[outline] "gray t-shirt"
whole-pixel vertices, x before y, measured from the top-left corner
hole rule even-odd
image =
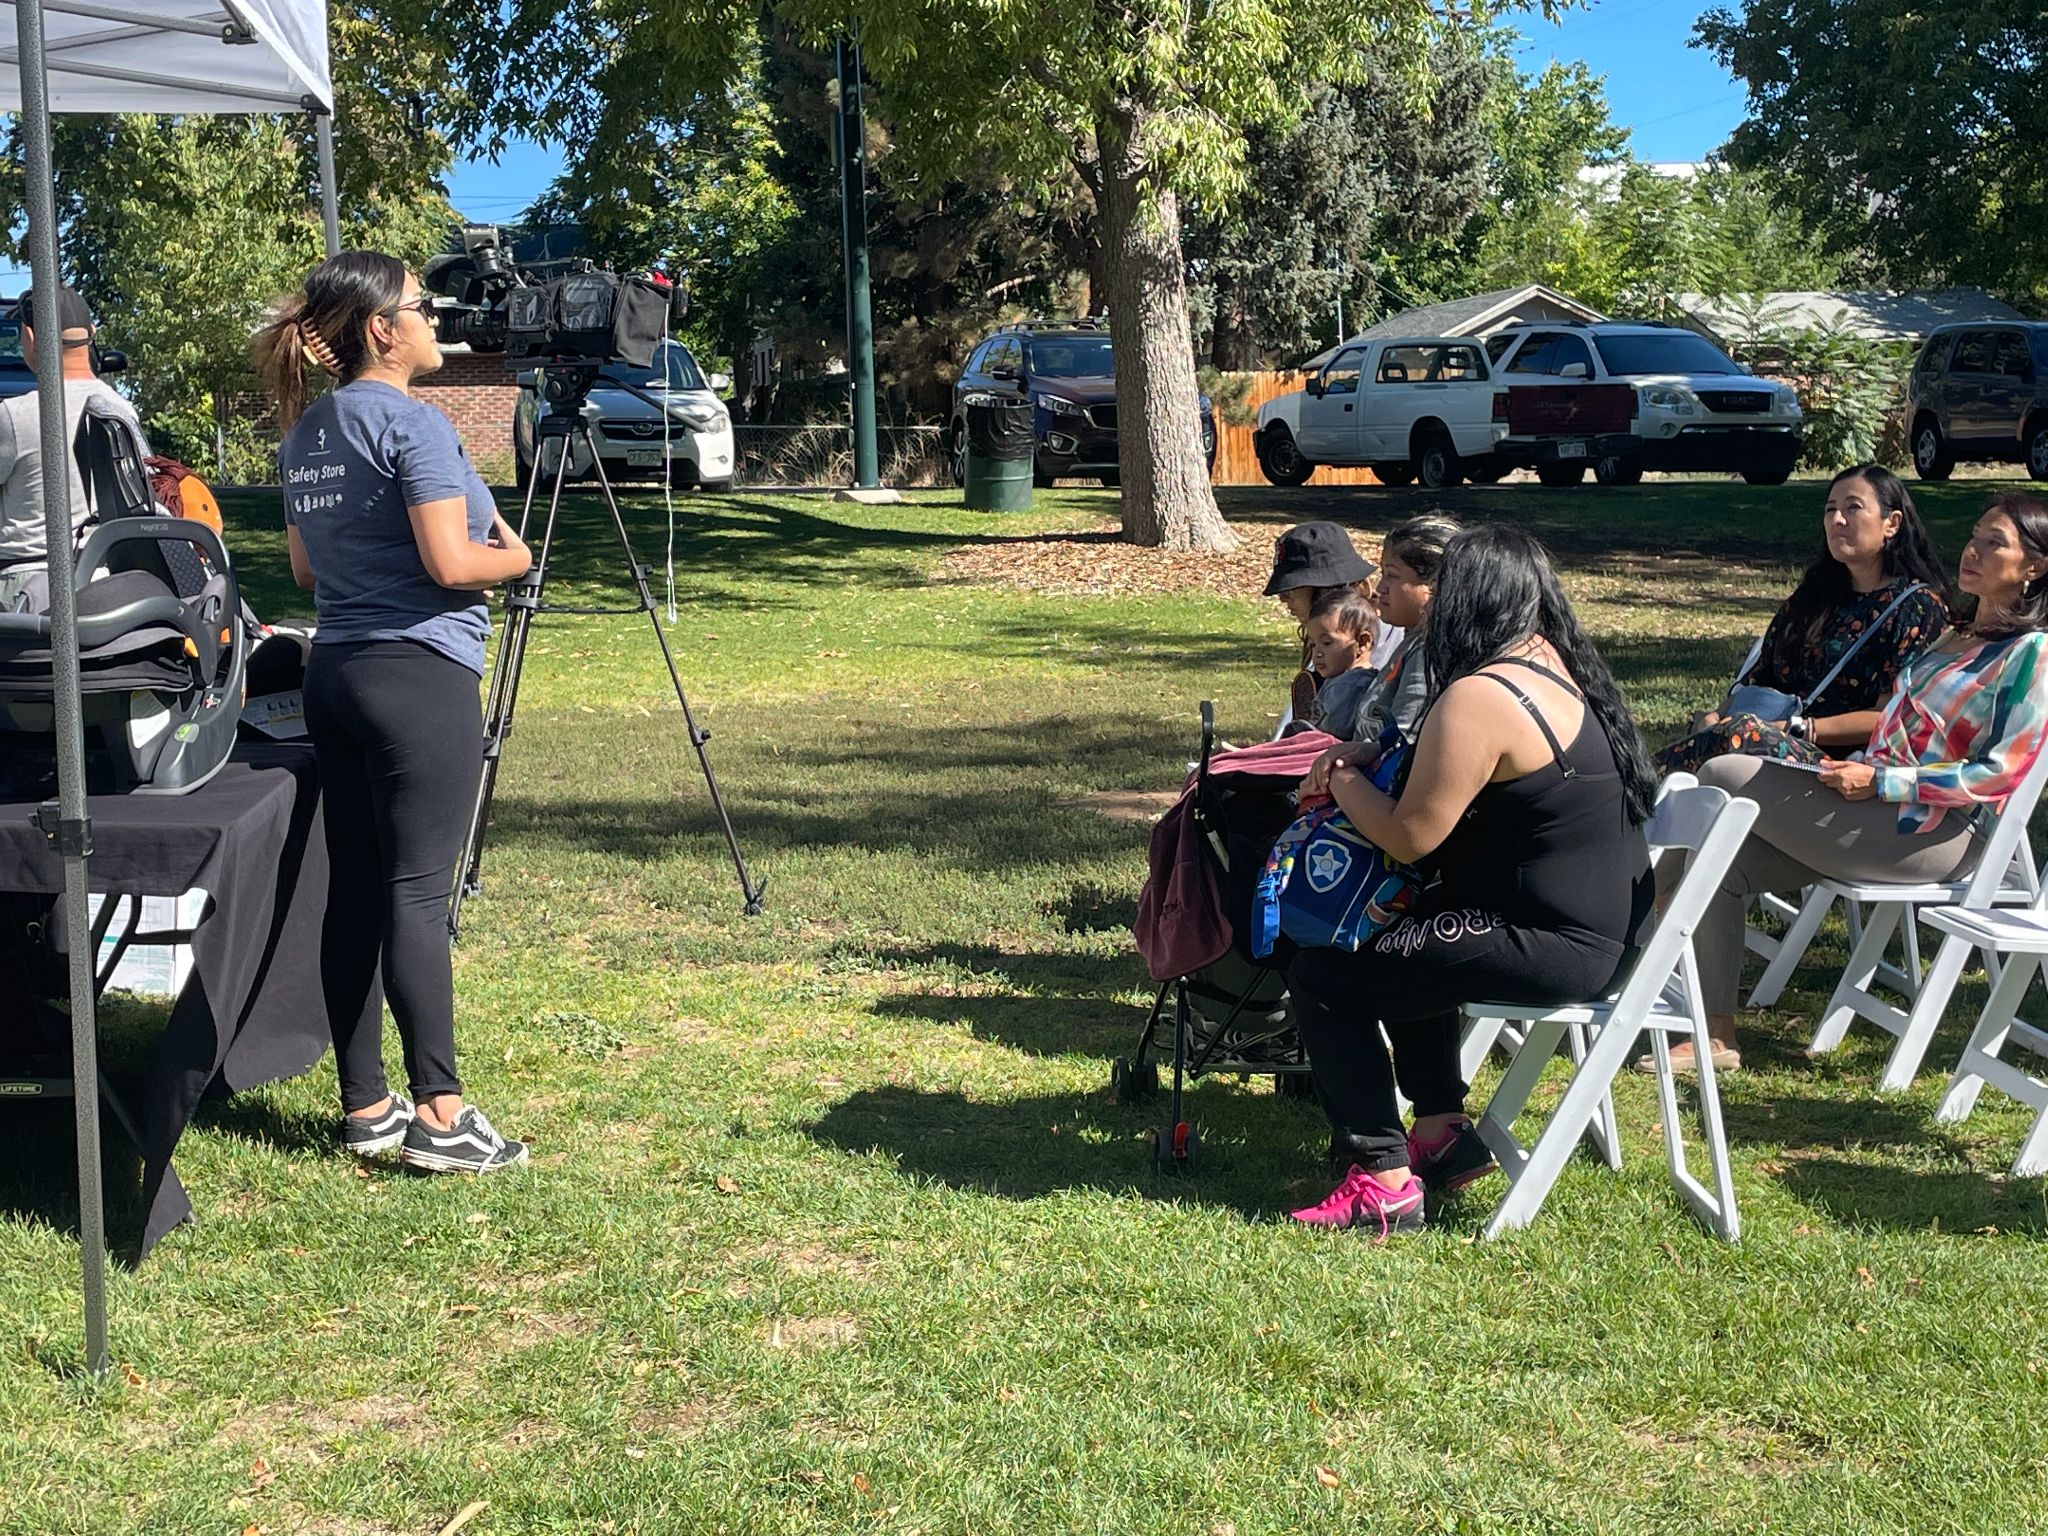
[[[1332,736],[1346,740],[1352,739],[1362,705],[1378,674],[1371,669],[1354,667],[1332,678],[1321,680],[1311,709],[1310,724]]]
[[[288,524],[297,527],[316,578],[317,644],[400,639],[421,643],[482,675],[490,622],[480,593],[443,588],[425,571],[407,508],[444,499],[465,498],[470,542],[484,544],[496,509],[489,490],[468,461],[451,421],[441,411],[379,381],[355,381],[314,401],[279,449]]]
[[[1406,636],[1361,698],[1349,738],[1364,742],[1377,742],[1389,724],[1397,725],[1403,737],[1413,742],[1429,697],[1421,634]]]
[[[32,392],[0,401],[0,565],[44,560],[48,553],[42,494],[42,472],[39,398]],[[101,380],[68,380],[64,381],[67,444],[75,444],[87,400],[98,396],[111,401],[141,430],[132,405]],[[68,481],[73,535],[83,528],[90,514],[85,489],[74,461]]]

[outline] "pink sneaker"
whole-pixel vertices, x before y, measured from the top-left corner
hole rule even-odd
[[[1332,1228],[1378,1228],[1376,1240],[1424,1229],[1424,1185],[1414,1177],[1400,1190],[1390,1190],[1354,1163],[1333,1192],[1315,1205],[1291,1212],[1291,1219],[1302,1224]]]

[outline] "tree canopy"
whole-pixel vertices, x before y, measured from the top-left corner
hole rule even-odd
[[[1114,7],[1059,0],[776,0],[769,12],[814,46],[852,25],[895,133],[899,188],[927,180],[935,190],[970,173],[1004,175],[1021,195],[1053,196],[1076,175],[1094,196],[1127,422],[1121,441],[1126,535],[1145,543],[1220,548],[1234,542],[1216,510],[1197,443],[1197,402],[1180,233],[1182,199],[1223,206],[1248,183],[1248,134],[1259,126],[1283,127],[1307,108],[1312,85],[1362,79],[1368,48],[1419,69],[1437,20],[1427,0],[1136,0]],[[625,115],[671,114],[743,77],[744,54],[762,13],[739,0],[689,0],[657,6],[631,0],[513,0],[508,12],[479,0],[467,43],[476,124],[483,130],[601,138]]]
[[[305,117],[293,116],[65,116],[54,119],[52,147],[65,274],[90,300],[108,342],[129,352],[129,379],[160,448],[231,477],[266,473],[268,455],[235,397],[253,387],[248,341],[267,303],[296,285],[323,254],[314,135]],[[415,104],[438,83],[445,62],[438,48],[395,32],[376,4],[357,1],[330,10],[330,44],[337,99],[336,152],[344,243],[384,249],[416,262],[445,241],[451,212],[437,181],[451,159],[447,140],[421,125]],[[14,257],[25,261],[19,144],[13,142],[0,214],[16,233]]]
[[[2040,210],[2048,200],[2048,135],[2042,132],[2044,94],[2048,96],[2048,8],[2033,0],[1748,0],[1740,12],[1718,7],[1700,19],[1697,38],[1749,87],[1749,116],[1730,139],[1729,156],[1739,166],[1768,173],[1832,249],[1872,280],[1898,286],[1979,284],[2025,303],[2048,301],[2048,250],[2039,237]]]

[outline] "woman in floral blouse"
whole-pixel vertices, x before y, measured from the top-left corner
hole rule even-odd
[[[1827,749],[1858,748],[1866,741],[1904,666],[1947,628],[1946,578],[1909,494],[1897,475],[1879,465],[1862,465],[1839,474],[1829,487],[1823,518],[1823,549],[1771,621],[1754,665],[1738,680],[1809,699],[1815,713],[1779,723],[1723,708],[1696,718],[1691,733],[1655,755],[1659,771],[1696,770],[1710,758],[1729,753],[1817,763]],[[1853,645],[1848,662],[1818,696],[1811,693]]]
[[[1701,770],[1701,780],[1758,802],[1759,818],[1702,919],[1696,942],[1717,1067],[1740,1065],[1734,1046],[1733,1016],[1743,954],[1743,907],[1752,894],[1797,890],[1823,878],[1942,883],[1965,879],[1978,863],[1991,816],[2004,805],[2042,750],[2048,710],[2048,498],[2016,491],[1997,496],[1979,518],[1960,561],[1958,586],[1969,602],[1957,625],[1905,667],[1857,761],[1831,755],[1809,772],[1792,763],[1739,755],[1714,758]],[[1673,1056],[1689,1059],[1689,1044]]]

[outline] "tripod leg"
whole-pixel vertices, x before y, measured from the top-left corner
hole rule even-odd
[[[766,882],[755,882],[748,869],[705,747],[711,735],[696,724],[647,579],[647,570],[637,561],[621,512],[593,442],[591,459],[641,606],[648,617],[665,664],[716,813],[720,822],[742,891],[745,915],[756,916],[763,911]]]
[[[450,899],[448,923],[451,937],[459,937],[461,910],[467,896],[480,891],[482,855],[503,747],[511,735],[527,641],[533,618],[544,600],[547,565],[555,532],[570,455],[566,440],[553,479],[541,543],[529,574],[508,590],[503,623],[486,700],[479,787]],[[538,477],[528,485],[527,501],[521,516],[521,534],[529,522]],[[537,461],[547,438],[536,439]]]

